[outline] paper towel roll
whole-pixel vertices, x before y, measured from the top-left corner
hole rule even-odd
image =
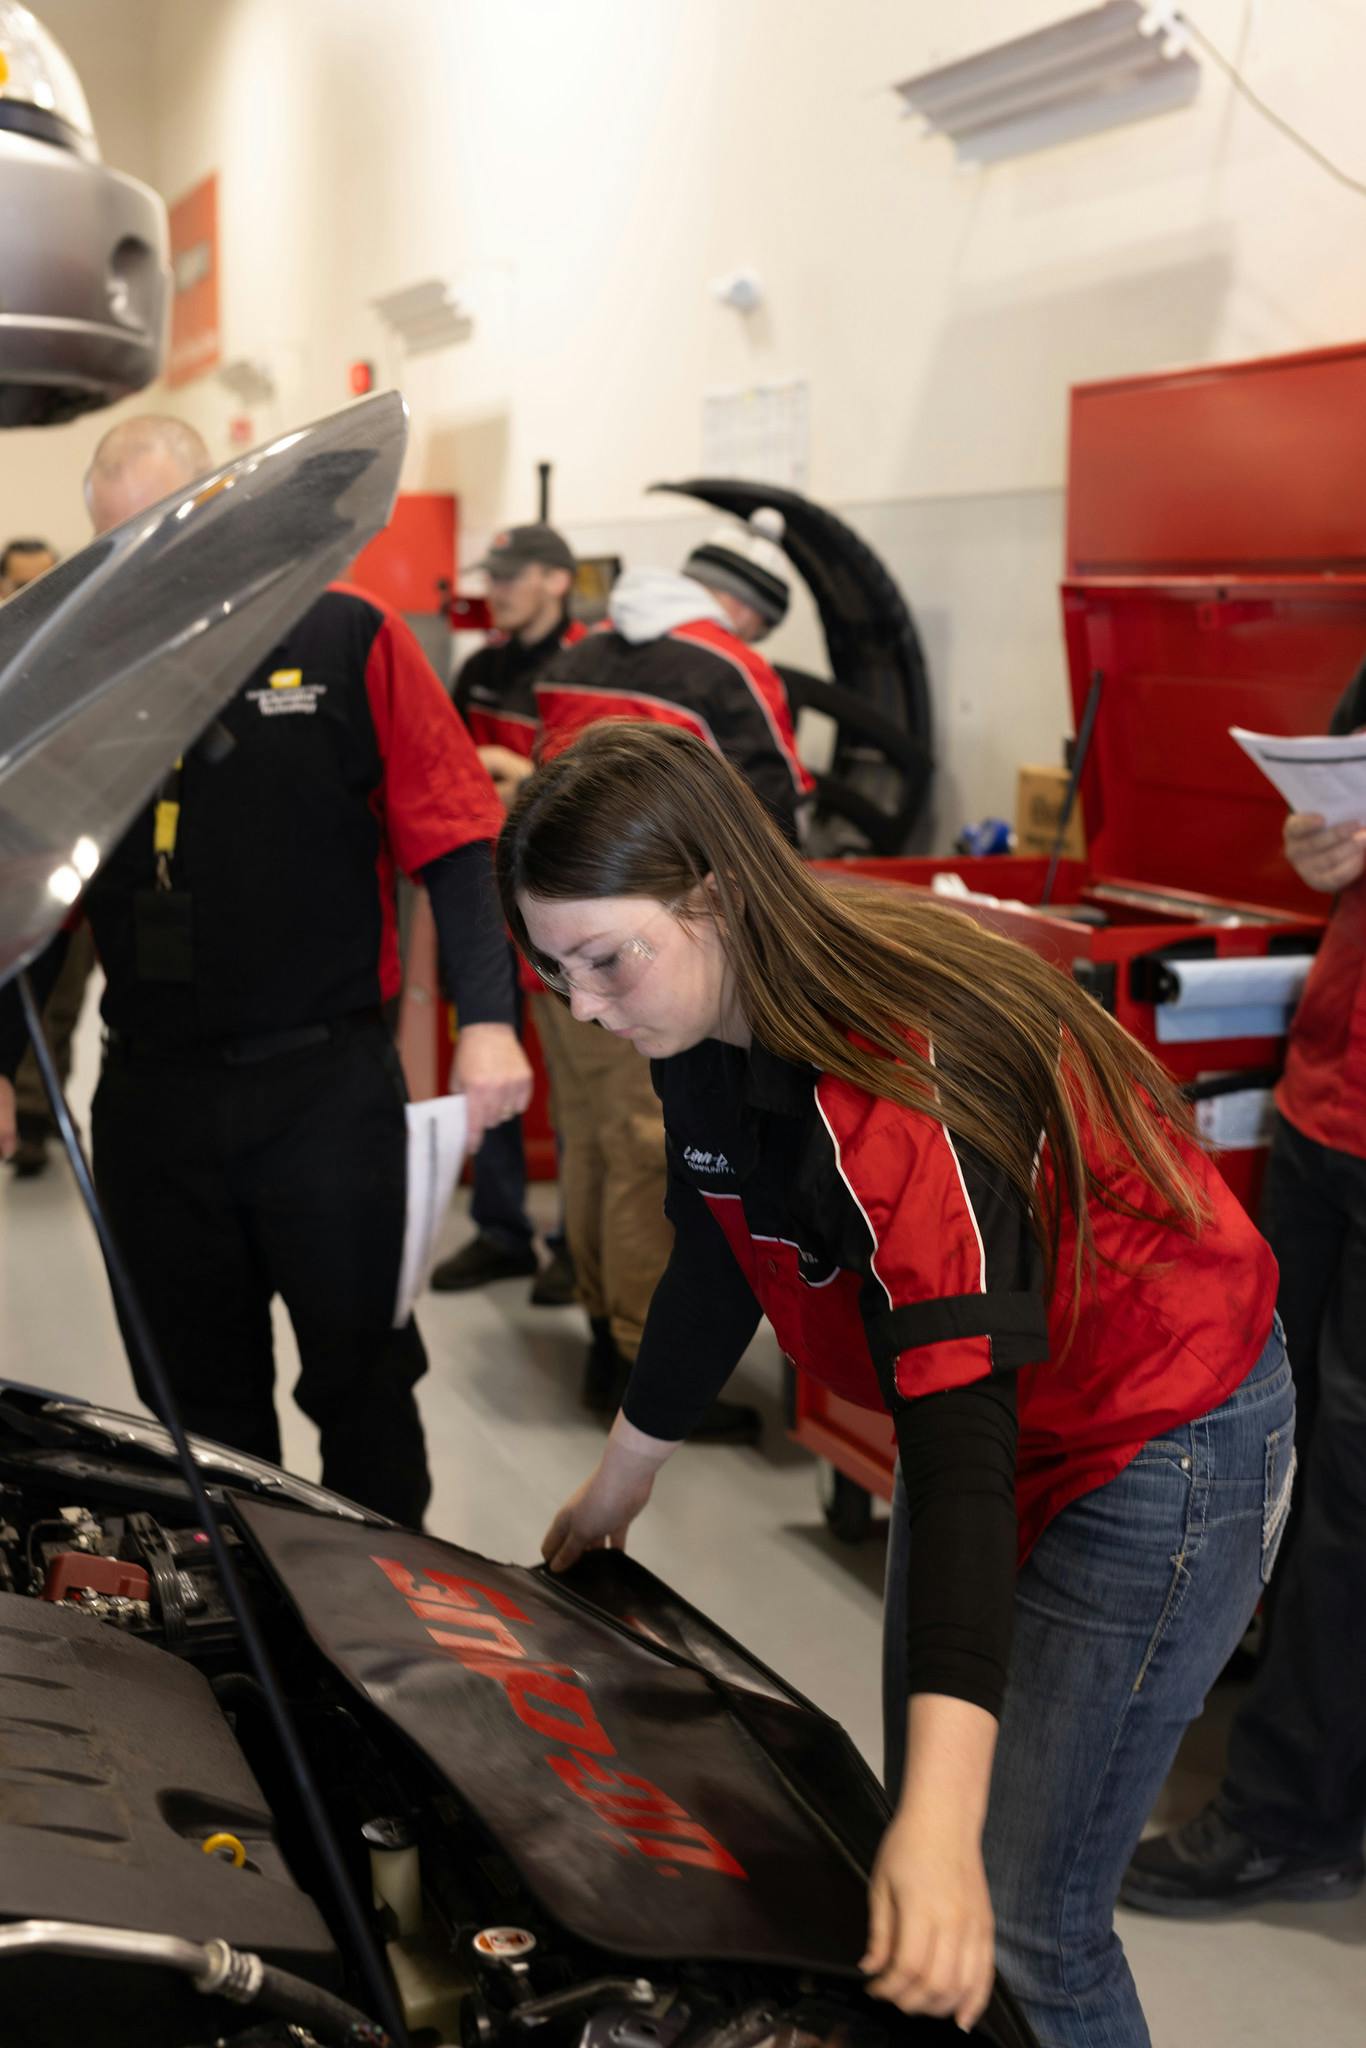
[[[1312,964],[1312,956],[1299,954],[1230,959],[1170,959],[1163,963],[1175,986],[1173,995],[1155,1007],[1156,1036],[1159,1043],[1194,1043],[1226,1038],[1273,1037],[1283,1035]]]

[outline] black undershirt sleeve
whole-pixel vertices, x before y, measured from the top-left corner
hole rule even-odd
[[[12,1081],[30,1041],[16,977],[0,989],[0,1076]],[[69,933],[63,928],[33,961],[28,970],[39,1012],[43,1010],[59,978],[69,945]]]
[[[442,975],[461,1026],[490,1022],[515,1025],[515,989],[511,950],[494,880],[491,840],[480,840],[446,853],[420,870],[419,877],[428,892],[436,928]]]
[[[1015,1373],[1003,1369],[971,1385],[898,1403],[894,1420],[910,1522],[910,1567],[906,1616],[908,1692],[945,1694],[968,1701],[999,1717],[1012,1638],[1018,1532],[1015,1484],[1018,1433]]]
[[[627,1421],[647,1434],[670,1442],[689,1435],[723,1387],[755,1334],[760,1318],[760,1306],[702,1196],[678,1174],[670,1145],[670,1171],[666,1211],[675,1228],[673,1251],[653,1296],[623,1406]]]
[[[864,1283],[864,1326],[896,1433],[911,1526],[906,1632],[909,1691],[960,1697],[998,1716],[1003,1700],[1012,1633],[1017,1570],[1017,1371],[1049,1358],[1049,1330],[1042,1260],[1024,1205],[998,1170],[966,1144],[930,1140],[917,1131],[913,1173],[903,1190],[903,1206],[883,1227],[876,1260]],[[978,1291],[961,1292],[963,1272],[981,1273]],[[942,1216],[932,1199],[946,1190]]]
[[[1360,730],[1366,723],[1366,663],[1362,663],[1335,708],[1330,721],[1329,730],[1331,736],[1346,737]]]

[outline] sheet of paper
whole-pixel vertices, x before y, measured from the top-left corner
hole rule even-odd
[[[1232,737],[1280,792],[1294,812],[1321,814],[1328,824],[1355,823],[1366,826],[1366,733],[1341,738],[1313,737],[1290,738],[1256,733],[1235,726],[1229,729]]]
[[[429,1275],[439,1233],[464,1161],[467,1136],[466,1101],[462,1095],[449,1095],[407,1105],[407,1183],[405,1233],[393,1328],[404,1325]]]
[[[1245,1089],[1200,1100],[1195,1104],[1198,1129],[1209,1144],[1220,1150],[1242,1150],[1259,1148],[1271,1143],[1274,1127],[1274,1097],[1271,1089]]]

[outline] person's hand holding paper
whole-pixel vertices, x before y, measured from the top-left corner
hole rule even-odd
[[[1366,827],[1352,822],[1327,824],[1321,814],[1292,812],[1284,822],[1283,841],[1286,858],[1307,886],[1328,893],[1338,893],[1358,880],[1366,867]]]

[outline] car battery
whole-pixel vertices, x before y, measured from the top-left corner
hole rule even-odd
[[[1092,728],[1078,783],[1087,827],[1085,861],[1023,857],[862,860],[832,864],[898,886],[946,891],[964,912],[1033,948],[1080,982],[1183,1083],[1229,1185],[1255,1215],[1287,1028],[1330,905],[1302,885],[1282,855],[1283,801],[1228,734],[1234,724],[1284,736],[1326,731],[1333,708],[1366,655],[1366,524],[1360,514],[1366,449],[1366,346],[1076,387],[1071,396],[1066,575],[1062,587],[1063,629],[1077,732]],[[851,1537],[867,1524],[867,1495],[891,1496],[894,1450],[891,1424],[795,1374],[791,1433],[835,1468],[825,1511],[833,1529]]]

